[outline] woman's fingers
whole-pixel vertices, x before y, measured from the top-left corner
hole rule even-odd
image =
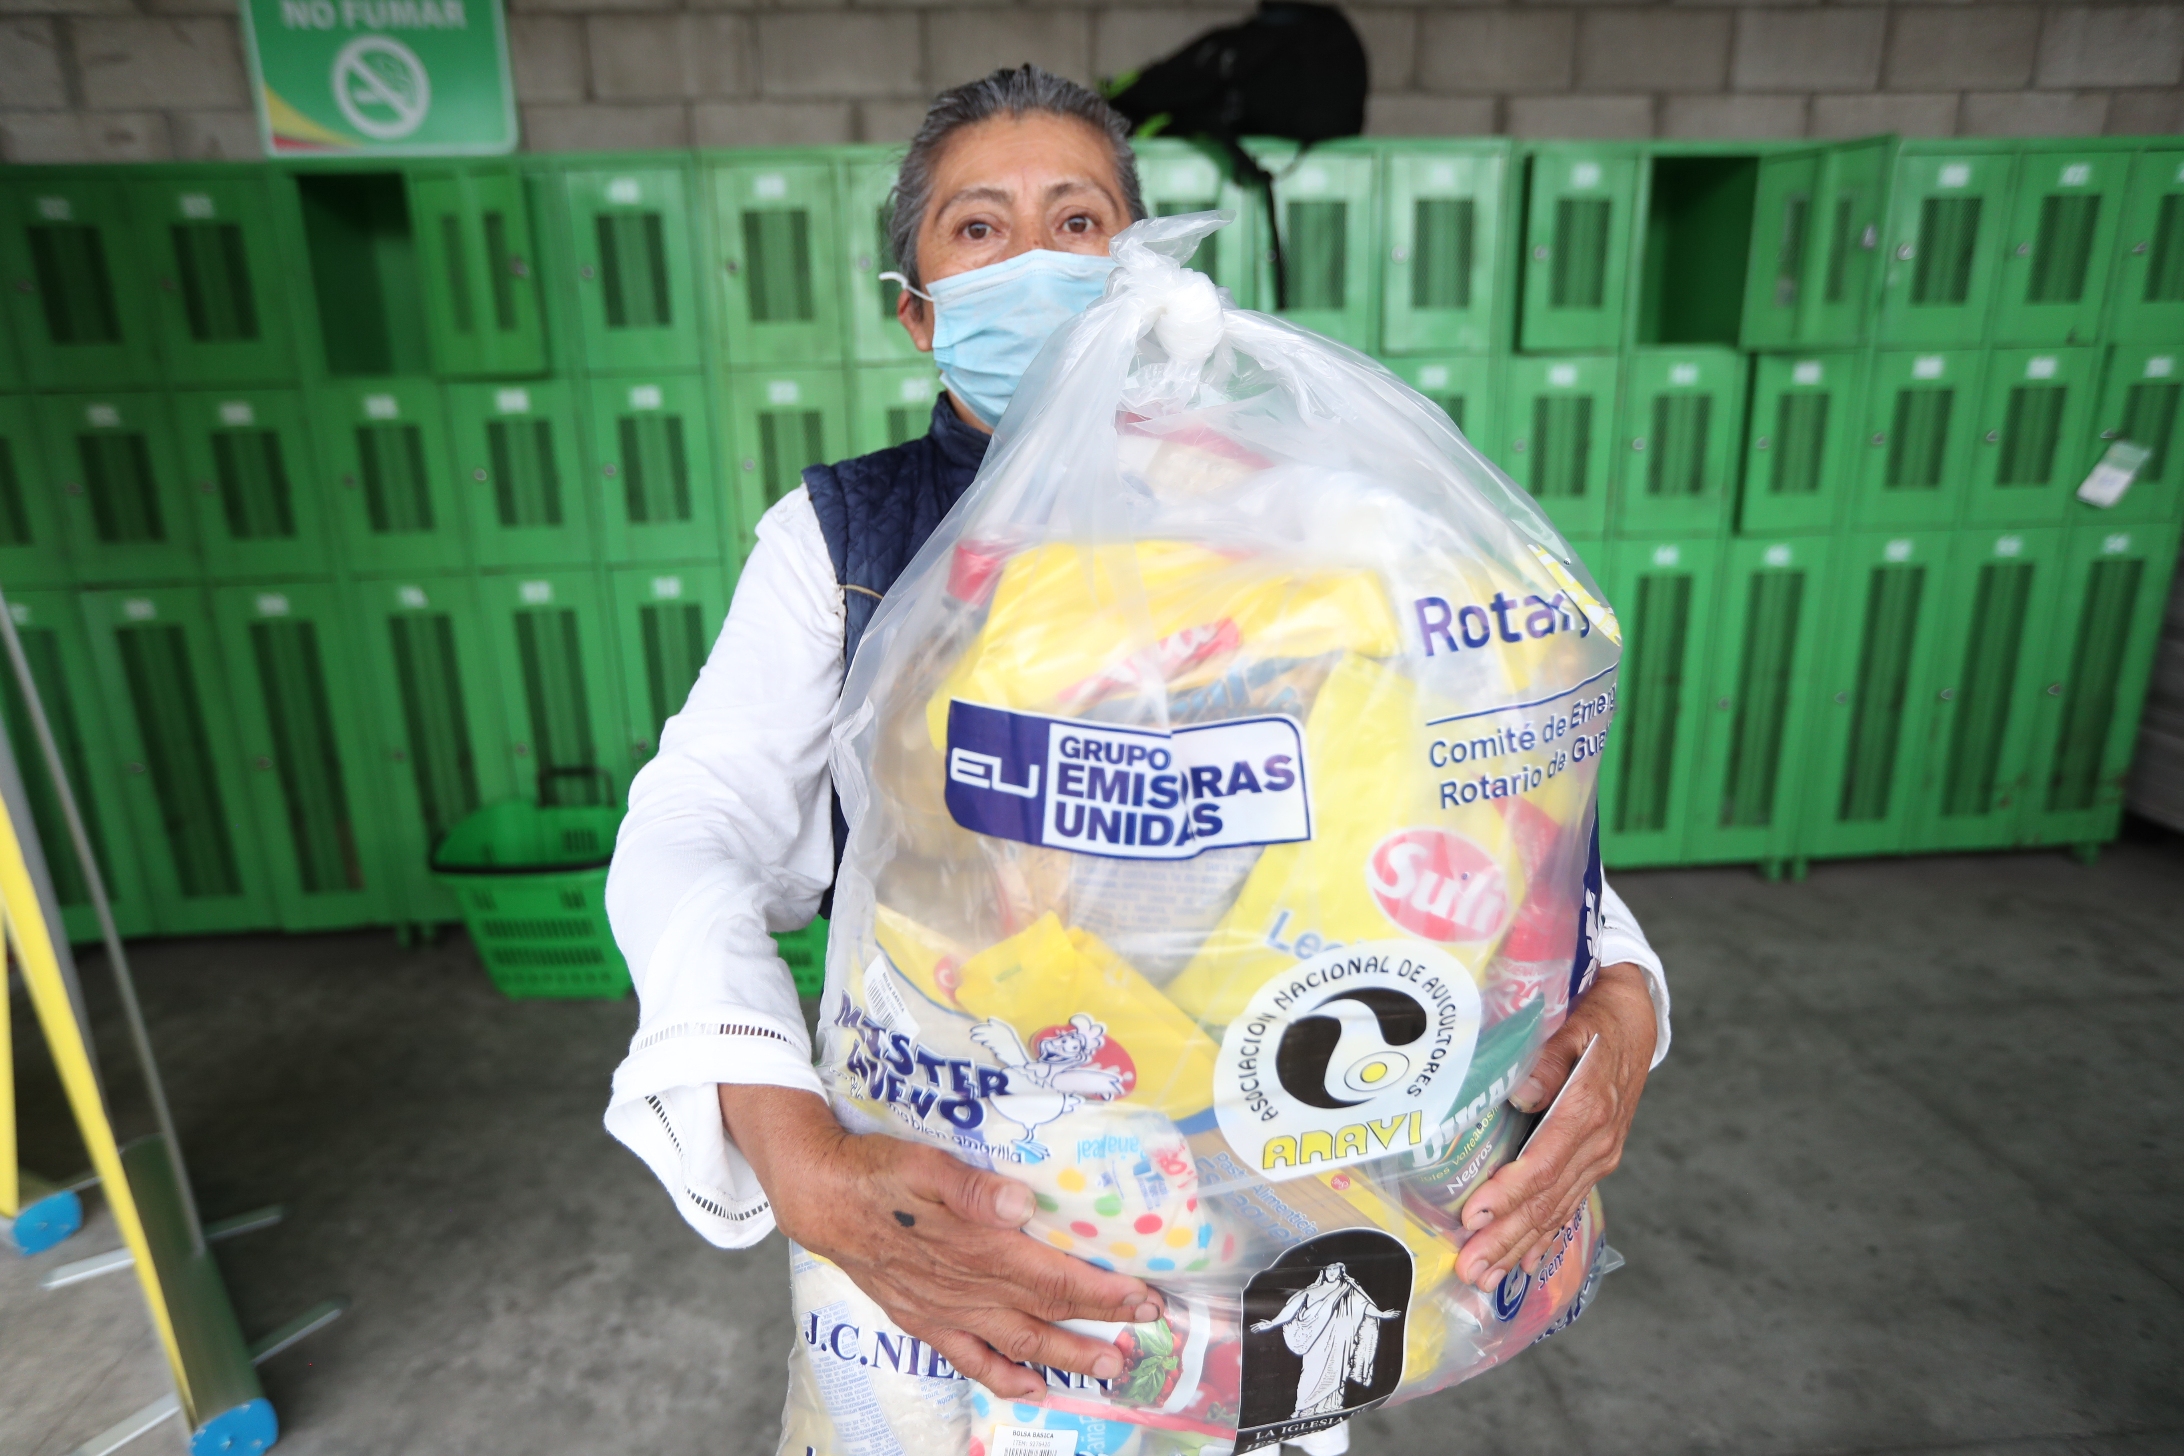
[[[1035,1209],[1034,1197],[1026,1186],[1010,1178],[975,1168],[940,1151],[912,1146],[918,1156],[906,1159],[902,1170],[907,1184],[918,1193],[946,1207],[965,1221],[1000,1229],[1019,1230],[1031,1217]]]
[[[1124,1360],[1115,1345],[1040,1321],[1014,1309],[998,1307],[981,1313],[967,1328],[1004,1357],[1020,1364],[1042,1365],[1108,1380],[1120,1374]]]
[[[1021,1400],[1036,1399],[1045,1390],[1045,1382],[1035,1373],[1003,1358],[981,1339],[962,1330],[937,1330],[924,1337],[928,1345],[937,1350],[959,1372],[982,1385],[998,1397]]]

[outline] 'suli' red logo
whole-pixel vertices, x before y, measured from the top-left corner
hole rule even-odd
[[[1501,866],[1485,850],[1467,838],[1441,829],[1408,829],[1389,836],[1376,847],[1367,866],[1367,879],[1383,912],[1399,926],[1423,938],[1437,942],[1472,943],[1490,940],[1504,928],[1510,913],[1508,885]]]

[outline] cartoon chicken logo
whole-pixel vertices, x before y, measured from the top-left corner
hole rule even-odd
[[[1008,1070],[1008,1090],[990,1095],[986,1100],[994,1115],[1022,1130],[1012,1147],[1028,1162],[1045,1161],[1050,1151],[1037,1137],[1038,1129],[1090,1101],[1110,1101],[1126,1091],[1122,1074],[1098,1060],[1106,1043],[1106,1027],[1082,1011],[1072,1016],[1068,1024],[1038,1036],[1035,1055],[1027,1050],[1015,1029],[999,1019],[989,1019],[971,1028],[970,1035]]]

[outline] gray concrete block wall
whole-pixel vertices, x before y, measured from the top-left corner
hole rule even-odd
[[[1401,135],[1828,137],[1892,130],[1916,136],[2184,132],[2184,4],[1890,3],[1556,3],[1552,0],[1379,0],[1349,8],[1372,60],[1371,133]],[[527,148],[545,150],[902,141],[935,89],[1026,58],[1088,81],[1171,54],[1199,33],[1248,13],[1249,4],[1088,4],[1046,0],[508,0],[512,59]],[[256,140],[232,0],[0,0],[0,157],[14,161],[144,160],[255,156]]]

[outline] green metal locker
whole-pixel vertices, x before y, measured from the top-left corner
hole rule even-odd
[[[1735,491],[1742,424],[1744,362],[1742,356],[1727,348],[1684,347],[1636,350],[1627,358],[1616,450],[1622,480],[1615,492],[1617,529],[1624,533],[1710,533],[1727,522]]]
[[[596,379],[585,385],[592,461],[591,475],[600,494],[606,558],[611,562],[719,559],[735,533],[733,491],[719,468],[704,378],[697,375],[636,375],[625,378]]]
[[[313,396],[313,433],[334,507],[342,556],[349,569],[379,572],[461,567],[467,560],[459,518],[446,413],[439,385],[414,379],[325,386]]]
[[[97,671],[111,747],[123,761],[119,785],[135,828],[136,850],[158,934],[175,934],[272,928],[277,922],[255,826],[246,776],[250,769],[228,696],[229,675],[206,597],[196,589],[172,587],[85,592],[81,602]]]
[[[533,790],[534,777],[527,768],[520,786],[511,780],[512,743],[503,726],[493,650],[479,609],[475,577],[355,580],[345,592],[357,625],[372,747],[378,761],[385,832],[380,874],[389,891],[391,914],[408,923],[432,924],[458,918],[458,905],[433,881],[428,868],[430,851],[458,821],[485,805]]]
[[[1808,776],[1798,857],[1900,853],[1906,846],[1923,776],[1942,622],[1948,611],[1948,559],[1952,536],[1944,531],[1857,533],[1838,538],[1835,575],[1826,606],[1828,628],[1819,657],[1815,717],[1807,752]]]
[[[1708,536],[1671,541],[1620,541],[1608,548],[1605,588],[1625,634],[1616,712],[1601,781],[1602,854],[1610,868],[1681,862],[1691,827],[1700,742],[1705,732],[1704,698],[1719,580],[1720,546]]]
[[[1605,533],[1615,445],[1612,434],[1620,363],[1614,355],[1593,356],[1512,358],[1505,364],[1500,448],[1484,451],[1536,500],[1560,531],[1569,536],[1598,536]]]
[[[1267,265],[1264,233],[1265,199],[1259,192],[1234,184],[1229,161],[1212,147],[1176,138],[1155,138],[1136,142],[1142,196],[1150,216],[1160,217],[1216,210],[1229,210],[1236,218],[1200,243],[1188,264],[1227,289],[1239,307],[1272,309],[1271,295],[1261,291]]]
[[[1907,143],[1897,159],[1887,243],[1879,340],[1886,346],[1973,345],[1984,342],[2003,253],[2000,240],[2009,229],[2008,209],[2015,158],[2004,150],[1977,150]]]
[[[2052,528],[1964,530],[1954,537],[1936,657],[1922,773],[1908,847],[1915,851],[2006,847],[2017,840],[2024,794],[2032,774],[2033,724],[2044,679],[2044,646],[2055,616],[2062,531]]]
[[[1755,359],[1737,530],[1746,535],[1828,530],[1841,522],[1850,496],[1849,484],[1859,459],[1862,357],[1848,352],[1810,355],[1762,355]]]
[[[1816,658],[1829,640],[1825,596],[1834,541],[1824,535],[1734,541],[1726,547],[1717,633],[1705,670],[1704,724],[1684,858],[1694,862],[1778,862],[1797,857],[1799,821],[1807,783],[1807,740],[1817,710]]]
[[[1385,192],[1382,348],[1389,354],[1485,352],[1496,343],[1497,281],[1503,274],[1503,198],[1510,154],[1507,143],[1384,142]]]
[[[14,334],[26,378],[41,388],[115,389],[158,382],[151,297],[122,183],[73,171],[38,174],[18,170],[0,192],[6,225],[0,228],[0,258]]]
[[[908,363],[918,359],[918,352],[898,319],[896,309],[900,285],[878,277],[899,267],[888,236],[892,192],[900,149],[884,147],[845,148],[840,165],[840,222],[841,296],[848,320],[847,343],[850,359],[870,363]]]
[[[618,803],[628,787],[616,744],[623,727],[601,583],[592,571],[484,576],[479,581],[492,664],[496,668],[507,743],[503,761],[519,795],[567,804]]]
[[[0,396],[0,586],[59,584],[68,581],[72,575],[56,500],[52,460],[41,446],[35,401],[26,397]]]
[[[189,579],[200,573],[190,505],[163,396],[143,393],[96,396],[50,396],[40,399],[40,432],[48,452],[50,476],[57,481],[77,580],[106,583]]]
[[[208,573],[216,579],[309,575],[331,572],[334,560],[321,471],[307,426],[305,396],[291,389],[178,393],[170,397],[182,466]]]
[[[450,378],[545,373],[548,361],[529,202],[523,178],[511,166],[497,165],[412,173],[411,206],[436,373]]]
[[[2120,250],[2108,324],[2109,338],[2124,343],[2174,344],[2184,339],[2184,149],[2146,152],[2134,158],[2122,214]]]
[[[1813,348],[1857,343],[1867,336],[1886,195],[1888,143],[1869,141],[1761,157],[1740,338],[1745,349]]]
[[[286,582],[214,589],[213,604],[239,732],[234,748],[249,762],[248,784],[278,924],[290,932],[384,923],[393,909],[380,873],[385,849],[382,777],[372,759],[373,734],[364,715],[366,687],[357,677],[352,622],[331,583]]]
[[[28,388],[30,384],[17,352],[5,310],[0,308],[0,392],[10,392]]]
[[[138,841],[125,815],[122,756],[111,741],[112,719],[94,667],[74,592],[33,590],[9,592],[8,607],[100,872],[118,929],[126,936],[151,932],[152,910],[138,861]],[[98,939],[100,929],[51,777],[13,671],[0,664],[0,708],[24,783],[70,941],[79,943]]]
[[[2179,405],[2184,402],[2184,348],[2172,346],[2120,345],[2111,350],[2100,402],[2094,419],[2097,448],[2104,450],[2111,441],[2127,438],[2151,451],[2125,495],[2110,509],[2073,506],[2070,513],[2085,520],[2119,522],[2163,522],[2175,519],[2184,469],[2184,444],[2177,431]]]
[[[139,238],[149,260],[165,378],[175,386],[285,383],[296,378],[288,286],[267,176],[257,171],[179,172],[162,170],[153,176],[133,178],[130,187]]]
[[[628,754],[618,769],[623,783],[658,752],[662,724],[681,709],[721,629],[730,596],[729,575],[714,565],[678,565],[620,569],[609,574],[622,677],[623,741]]]
[[[2057,612],[2042,644],[2031,776],[2020,834],[2022,843],[2092,846],[2114,837],[2120,822],[2126,783],[2178,548],[2176,525],[2114,525],[2083,517],[2068,533]]]
[[[455,479],[463,504],[474,559],[485,568],[587,564],[598,555],[590,494],[583,489],[576,415],[570,386],[559,381],[449,385],[447,395]]]
[[[1983,354],[1975,348],[1931,353],[1883,352],[1871,357],[1866,380],[1862,461],[1858,466],[1852,521],[1859,526],[1940,526],[1955,523],[1960,513],[1977,433]]]
[[[1997,287],[1998,301],[1986,338],[1997,344],[2091,344],[2100,338],[2113,257],[2132,158],[2127,152],[2086,148],[2074,141],[2028,142],[2020,162],[2008,224],[1996,237],[2004,253]]]
[[[1312,147],[1299,157],[1294,146],[1271,144],[1253,148],[1260,162],[1275,177],[1274,191],[1287,284],[1287,306],[1282,315],[1291,322],[1366,351],[1377,350],[1380,273],[1376,223],[1376,156],[1364,143],[1333,142]],[[1262,307],[1271,308],[1275,297],[1269,265],[1256,294]]]
[[[1588,144],[1551,144],[1534,148],[1530,161],[1522,264],[1524,275],[1519,341],[1525,350],[1614,349],[1623,341],[1639,160],[1634,153]]]
[[[831,362],[844,357],[840,276],[832,261],[841,254],[842,229],[837,224],[837,185],[834,166],[807,153],[715,164],[709,171],[721,272],[717,279],[726,356],[737,367]]]
[[[1500,362],[1488,355],[1430,359],[1410,358],[1388,360],[1388,367],[1444,411],[1475,448],[1506,469],[1501,426],[1496,375]]]
[[[685,169],[654,156],[631,159],[631,166],[573,169],[565,175],[585,367],[594,372],[688,370],[704,363],[692,247],[692,178]]]
[[[1965,515],[1969,524],[2060,525],[2069,509],[2071,496],[2097,458],[2090,422],[2093,416],[2101,350],[2053,349],[1996,349],[1988,355]]]
[[[758,519],[779,500],[801,486],[801,470],[808,464],[835,462],[850,455],[847,392],[841,370],[821,369],[732,374],[727,378],[728,410],[734,436],[740,545],[735,555],[738,562],[750,552]]]
[[[869,453],[924,436],[928,432],[935,402],[940,392],[940,380],[929,358],[900,365],[867,365],[850,370],[852,398],[848,448],[852,455]]]

